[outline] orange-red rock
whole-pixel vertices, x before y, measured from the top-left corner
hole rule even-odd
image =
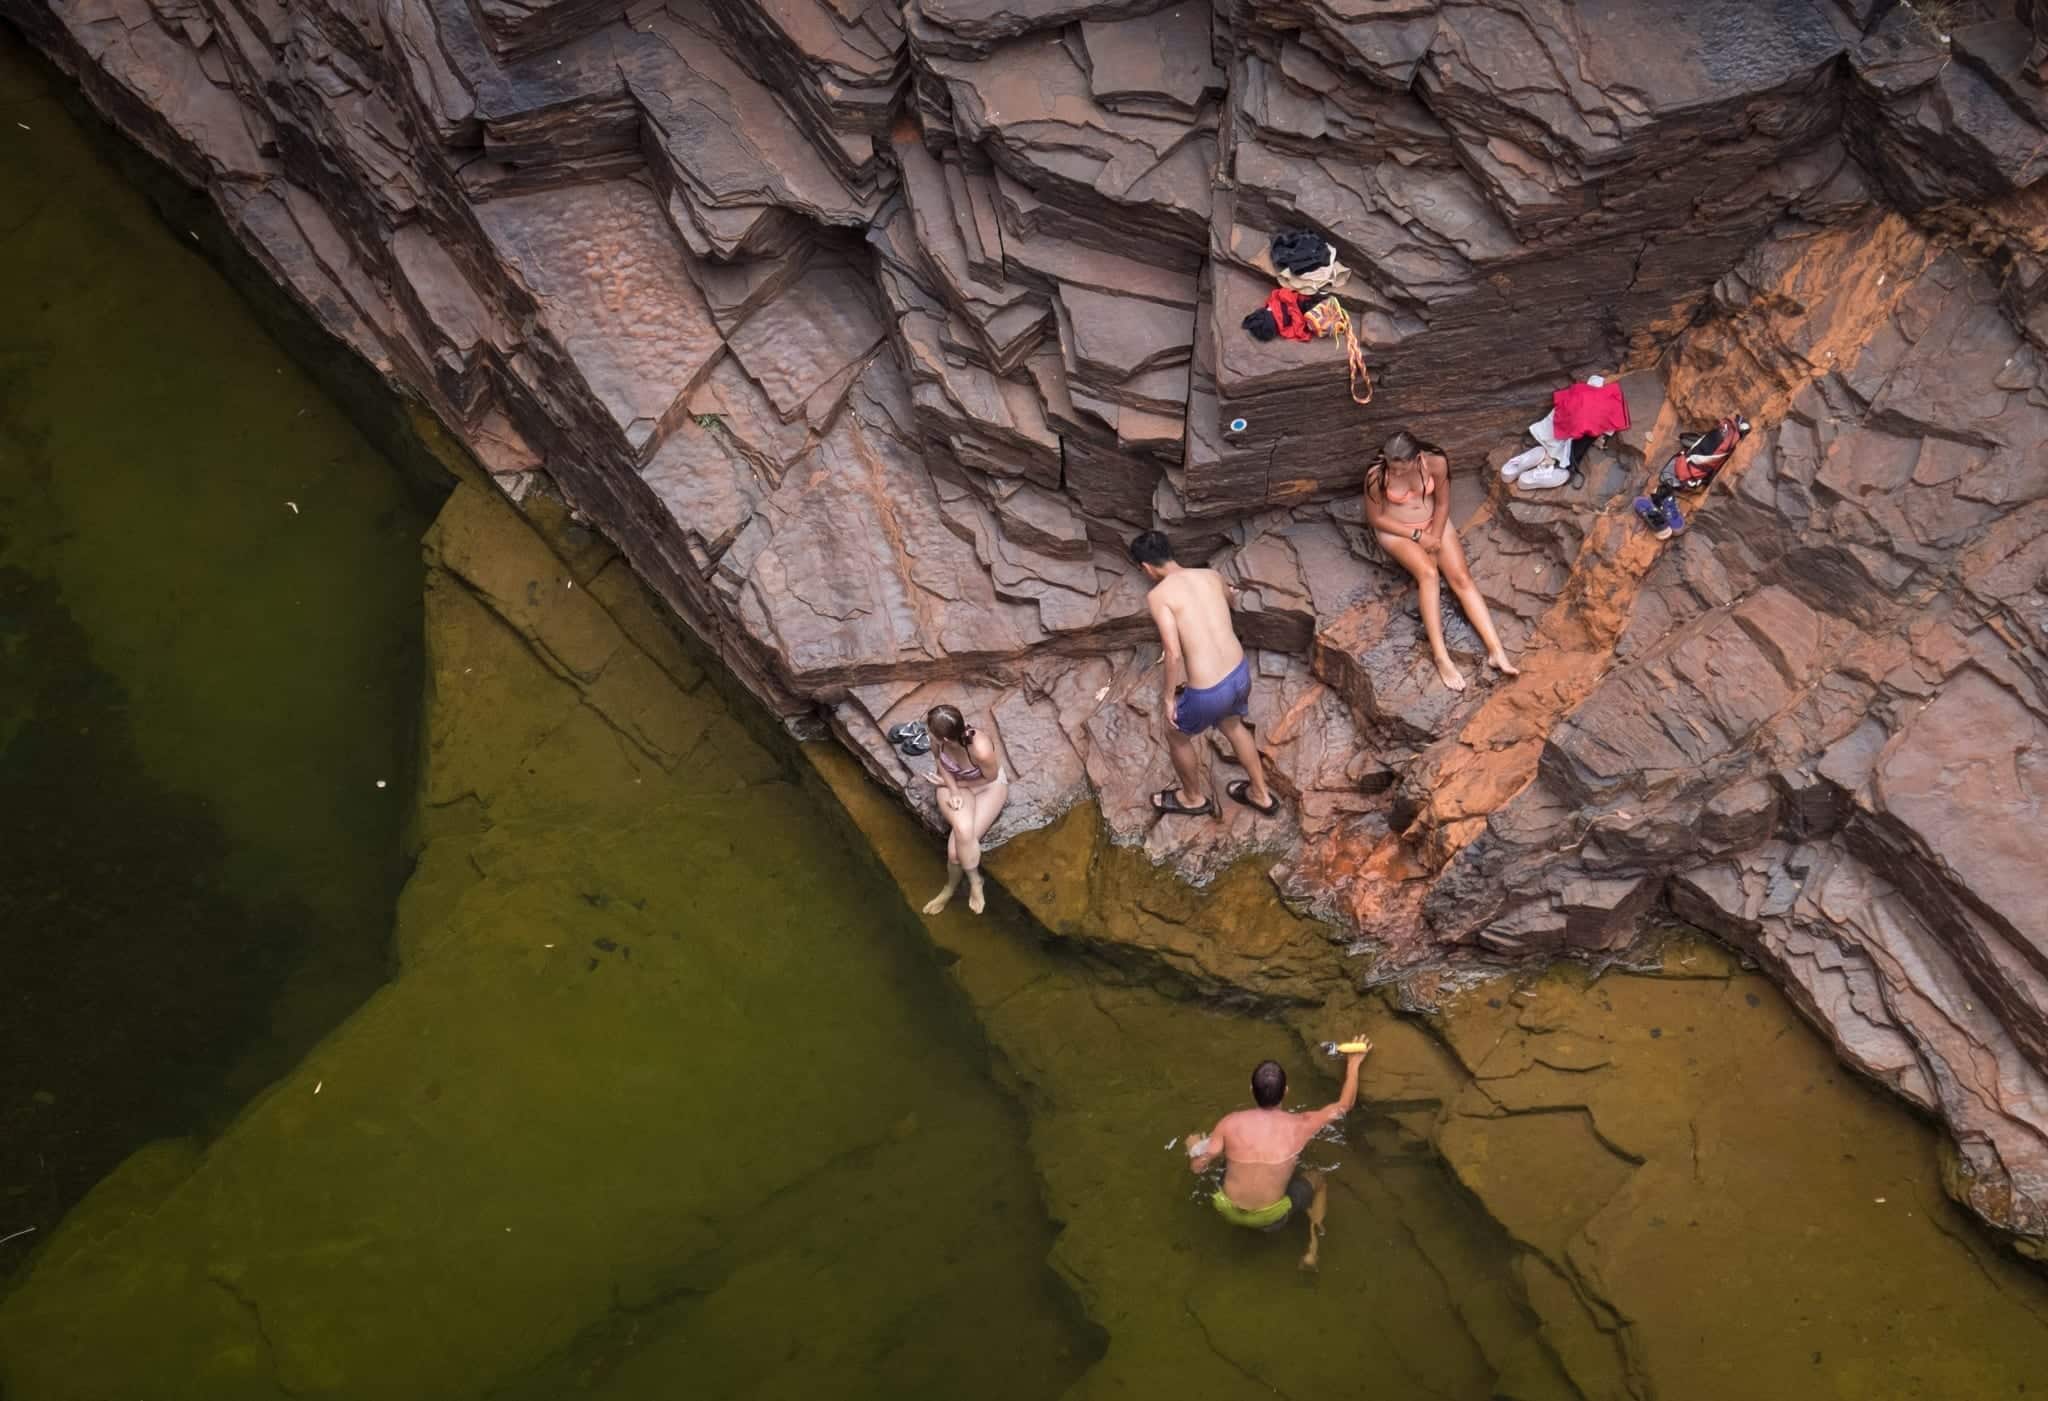
[[[1593,31],[1569,0],[1159,4],[1144,0],[649,0],[0,1],[113,119],[204,189],[281,284],[511,481],[543,473],[779,714],[824,718],[884,781],[908,778],[881,731],[942,697],[996,721],[1018,782],[1000,836],[1095,801],[1111,836],[1200,881],[1254,853],[1288,894],[1379,940],[1393,964],[1615,948],[1661,903],[1766,963],[1855,1065],[1944,1116],[1958,1139],[1955,1189],[1990,1219],[2048,1235],[2048,869],[2038,861],[2048,717],[2048,100],[2036,83],[2043,5],[1982,0],[1944,43],[1906,7],[1851,0],[1639,0]],[[1288,818],[1156,823],[1144,796],[1165,781],[1155,648],[1122,538],[1156,522],[1239,584],[1257,675],[1252,708]],[[1371,549],[1354,495],[1372,445],[1401,426],[1447,447],[1467,556],[1524,676],[1492,680],[1454,607],[1445,630],[1474,687],[1453,698],[1422,655],[1414,590]],[[1342,292],[1376,376],[1373,404],[1358,408],[1333,345],[1253,342],[1238,326],[1270,289],[1267,236],[1293,223],[1320,231],[1354,272]],[[1491,473],[1562,382],[1621,371],[1639,425],[1589,461],[1583,487],[1516,493]],[[1740,411],[1759,425],[1682,537],[1662,546],[1637,528],[1627,504],[1681,427]]]

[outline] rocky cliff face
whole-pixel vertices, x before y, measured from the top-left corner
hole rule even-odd
[[[436,413],[515,494],[546,476],[779,713],[820,714],[884,781],[907,777],[880,732],[942,697],[995,718],[1018,780],[1003,833],[1035,826],[1092,797],[1113,835],[1198,881],[1258,851],[1285,891],[1385,946],[1380,971],[1426,967],[1462,951],[1515,955],[1613,949],[1659,904],[1722,933],[1772,969],[1853,1063],[1947,1120],[1958,1141],[1953,1188],[1987,1218],[2036,1237],[2048,1231],[2048,880],[2041,867],[2048,689],[2048,102],[2029,78],[2048,19],[2011,0],[1942,6],[1941,23],[1882,0],[1087,3],[1083,0],[313,0],[0,0],[114,120],[212,195],[249,247],[328,327]],[[1259,727],[1290,817],[1157,826],[1143,803],[1166,774],[1142,591],[1119,542],[1153,523],[1245,585]],[[1363,549],[1355,488],[1371,443],[1400,426],[1450,450],[1465,548],[1525,677],[1452,695],[1427,663],[1411,585]],[[1356,274],[1344,290],[1379,388],[1361,409],[1329,344],[1255,343],[1237,324],[1269,290],[1266,238],[1282,225],[1321,231]],[[1491,473],[1557,386],[1594,371],[1623,374],[1637,424],[1574,490],[1517,496]],[[1626,503],[1681,425],[1743,410],[1760,424],[1688,533],[1662,549],[1634,528]],[[1476,640],[1451,618],[1452,649],[1476,670]]]

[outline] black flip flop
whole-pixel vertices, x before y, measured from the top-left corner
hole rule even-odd
[[[931,745],[930,735],[921,721],[908,721],[892,727],[886,732],[886,739],[906,756],[917,757],[929,752]]]
[[[1279,812],[1281,805],[1278,798],[1274,796],[1268,806],[1261,807],[1249,798],[1249,779],[1237,779],[1226,786],[1226,793],[1231,799],[1249,808],[1263,816],[1271,817]]]
[[[1200,805],[1192,807],[1182,804],[1178,798],[1179,785],[1175,784],[1152,795],[1152,806],[1156,814],[1163,815],[1196,816],[1215,816],[1217,811],[1212,798],[1205,795]]]

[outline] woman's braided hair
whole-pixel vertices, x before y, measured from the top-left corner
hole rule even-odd
[[[1448,457],[1440,447],[1422,440],[1404,430],[1397,432],[1385,441],[1366,469],[1364,479],[1365,492],[1384,501],[1386,493],[1386,479],[1391,463],[1412,461],[1426,454]]]

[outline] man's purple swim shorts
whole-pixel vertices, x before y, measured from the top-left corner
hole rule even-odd
[[[1212,686],[1201,688],[1181,688],[1174,708],[1173,723],[1180,732],[1190,735],[1199,734],[1215,726],[1227,716],[1247,717],[1251,678],[1247,656],[1221,681]]]

